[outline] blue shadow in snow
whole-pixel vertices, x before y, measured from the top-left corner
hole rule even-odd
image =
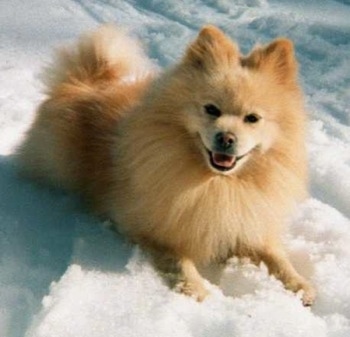
[[[78,198],[62,191],[51,189],[45,186],[39,186],[33,182],[19,177],[17,168],[12,158],[0,156],[0,307],[6,308],[8,320],[6,330],[9,337],[22,337],[33,316],[40,308],[41,299],[49,292],[49,285],[60,278],[71,263],[76,263],[87,269],[95,269],[103,271],[119,272],[123,270],[131,254],[132,248],[123,237],[101,225],[101,221],[87,212],[83,207]]]

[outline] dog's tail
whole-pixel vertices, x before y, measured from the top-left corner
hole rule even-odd
[[[101,27],[95,32],[82,36],[77,45],[70,48],[62,49],[58,54],[54,63],[46,69],[43,79],[49,93],[56,91],[57,89],[68,85],[90,87],[113,81],[127,81],[132,80],[136,77],[141,77],[147,75],[154,67],[151,62],[145,55],[139,41],[129,36],[125,31],[110,25],[106,25]]]

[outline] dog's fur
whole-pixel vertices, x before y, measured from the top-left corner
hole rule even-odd
[[[179,290],[200,300],[208,294],[196,266],[215,261],[220,262],[233,255],[248,256],[256,263],[265,262],[270,272],[282,281],[289,290],[303,290],[303,304],[310,305],[316,296],[313,287],[295,271],[286,256],[280,238],[284,222],[297,202],[306,195],[307,176],[304,139],[305,116],[301,91],[297,81],[297,66],[291,41],[279,38],[266,46],[257,47],[247,56],[241,56],[237,46],[217,28],[209,25],[203,28],[194,42],[190,45],[181,61],[163,74],[147,73],[150,64],[138,43],[120,30],[107,26],[92,34],[82,37],[78,45],[61,53],[55,65],[49,69],[48,98],[40,107],[35,121],[18,151],[18,157],[24,172],[42,181],[80,192],[96,211],[113,219],[130,238],[152,253],[155,264],[163,274],[172,274],[174,286]],[[228,166],[221,160],[229,158],[234,166],[220,170],[213,166],[213,138],[219,132],[234,135],[235,143],[234,154],[229,157],[218,157],[219,163]],[[209,103],[220,109],[220,116],[209,115],[205,108]],[[244,118],[253,112],[259,116],[259,120],[251,123]]]

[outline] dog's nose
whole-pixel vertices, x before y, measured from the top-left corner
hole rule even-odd
[[[223,151],[226,151],[233,150],[236,139],[235,135],[231,133],[227,132],[220,132],[215,135],[215,145],[216,149]]]

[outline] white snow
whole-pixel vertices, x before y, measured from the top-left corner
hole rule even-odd
[[[350,4],[348,0],[193,0],[183,1],[161,0],[14,0],[0,2],[0,316],[0,336],[5,337],[137,337],[214,337],[350,337],[350,21]],[[169,290],[153,269],[144,253],[89,214],[74,196],[26,181],[18,177],[11,155],[31,122],[36,106],[43,97],[39,71],[50,61],[55,47],[72,41],[80,34],[96,27],[102,22],[115,22],[131,30],[141,38],[151,57],[161,66],[167,66],[180,56],[186,44],[203,24],[212,23],[219,26],[240,43],[243,52],[247,52],[255,43],[264,43],[278,36],[287,36],[295,42],[310,118],[308,130],[308,145],[310,161],[311,197],[298,210],[291,222],[286,241],[292,260],[301,273],[310,278],[318,289],[318,300],[312,308],[304,308],[297,297],[284,289],[280,282],[268,275],[265,266],[257,267],[232,260],[218,286],[208,283],[212,293],[208,300],[199,303]]]

